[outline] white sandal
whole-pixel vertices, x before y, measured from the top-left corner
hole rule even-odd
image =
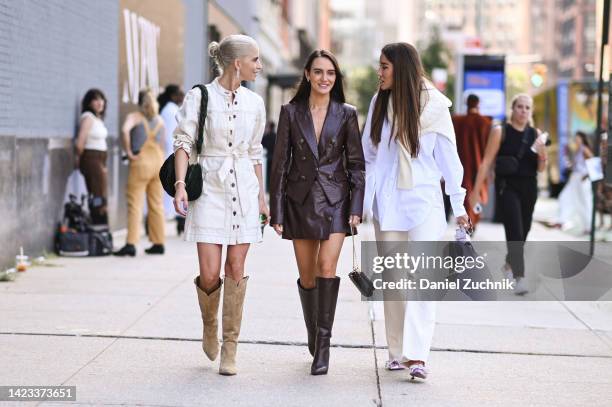
[[[406,367],[402,365],[399,361],[394,359],[395,360],[390,360],[386,361],[385,366],[386,369],[390,371],[404,370]]]
[[[428,373],[423,364],[417,363],[409,366],[409,374],[411,377],[411,379],[418,378],[424,380],[427,378]]]

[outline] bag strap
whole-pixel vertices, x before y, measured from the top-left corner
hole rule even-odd
[[[154,138],[161,127],[162,125],[161,121],[158,120],[156,125],[152,131],[150,128],[147,118],[143,115],[143,119],[142,123],[146,134],[147,135],[147,139],[152,138]]]
[[[142,119],[142,124],[144,128],[144,130],[147,136],[147,138],[150,138],[151,136],[151,130],[146,117],[143,115],[142,114],[143,121]]]
[[[356,264],[357,263],[356,258],[355,239],[353,231],[353,227],[349,225],[350,230],[351,232],[352,242],[352,246],[353,266],[353,271],[359,270]]]
[[[522,138],[521,145],[517,154],[516,157],[519,161],[522,159],[526,151],[526,147],[528,143],[528,136],[531,131],[525,131],[525,132]],[[502,130],[501,144],[505,143],[506,137],[506,128],[508,124],[508,123],[504,121],[501,126]],[[532,129],[531,127],[530,127],[525,130]]]
[[[192,89],[199,88],[201,92],[201,100],[198,119],[197,133],[198,135],[196,142],[196,146],[197,154],[200,155],[203,142],[203,134],[207,113],[208,95],[207,88],[202,84],[197,84],[192,87]]]
[[[152,136],[155,137],[163,125],[163,123],[159,116],[157,116],[157,123],[155,127],[152,131]]]
[[[518,153],[516,157],[519,161],[522,159],[526,151],[526,147],[528,143],[528,137],[531,132],[531,127],[528,127],[525,132],[522,138],[522,143]]]

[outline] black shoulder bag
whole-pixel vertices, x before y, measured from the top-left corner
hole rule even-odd
[[[374,292],[374,287],[372,282],[365,273],[362,272],[357,265],[353,227],[349,226],[351,230],[352,243],[353,253],[353,270],[348,274],[349,278],[360,292],[362,296],[368,298],[372,296]]]
[[[525,131],[519,151],[516,156],[512,155],[504,155],[496,157],[495,166],[495,171],[496,175],[501,176],[510,176],[518,173],[519,167],[519,163],[525,153],[528,142],[528,136],[531,131]],[[504,124],[502,128],[502,145],[505,141],[506,131],[506,125]]]
[[[189,201],[193,201],[199,198],[202,192],[203,182],[202,170],[200,164],[196,163],[188,166],[185,178],[185,187]],[[175,154],[173,153],[164,162],[159,172],[159,177],[164,190],[173,198],[176,192],[175,185],[176,180],[175,167]],[[206,87],[201,84],[197,84],[192,89],[198,87],[201,92],[201,99],[198,122],[197,131],[196,149],[199,156],[203,142],[203,136],[204,126],[207,114],[208,93]]]

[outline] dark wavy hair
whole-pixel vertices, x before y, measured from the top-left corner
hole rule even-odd
[[[329,51],[321,49],[313,51],[309,56],[304,67],[302,77],[297,89],[296,93],[290,101],[290,103],[303,103],[307,105],[311,90],[311,85],[306,76],[306,71],[310,71],[313,63],[316,58],[323,57],[328,59],[332,64],[336,72],[336,78],[330,93],[331,99],[339,103],[345,103],[345,99],[343,83],[343,76],[340,70],[338,62],[335,56]]]
[[[582,131],[577,131],[575,134],[576,136],[582,140],[583,145],[590,149],[591,148],[590,145],[589,139],[586,133]]]
[[[92,113],[97,116],[96,111],[95,113],[91,107],[91,102],[96,99],[101,98],[104,102],[104,107],[102,111],[99,116],[102,119],[104,119],[107,106],[107,100],[104,94],[101,90],[96,88],[92,88],[87,91],[83,98],[81,105],[81,113],[88,111]]]
[[[421,93],[424,89],[425,74],[419,54],[415,47],[407,43],[398,42],[385,45],[381,52],[390,62],[393,66],[393,81],[392,88],[388,90],[379,90],[374,107],[371,128],[371,140],[376,147],[380,141],[383,124],[387,116],[387,108],[390,97],[394,114],[392,126],[392,133],[403,146],[410,151],[412,157],[417,157],[420,149],[419,138],[420,116],[422,108],[421,103]]]
[[[159,112],[160,110],[160,113],[167,103],[171,101],[173,96],[182,93],[181,89],[178,85],[174,84],[170,84],[165,87],[164,92],[158,96]]]

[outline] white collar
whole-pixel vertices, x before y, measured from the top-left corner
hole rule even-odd
[[[225,96],[231,96],[232,94],[237,95],[240,91],[242,87],[243,86],[239,86],[236,90],[232,91],[228,90],[221,85],[219,81],[219,77],[217,77],[213,80],[212,84],[214,89],[215,89],[221,94]]]

